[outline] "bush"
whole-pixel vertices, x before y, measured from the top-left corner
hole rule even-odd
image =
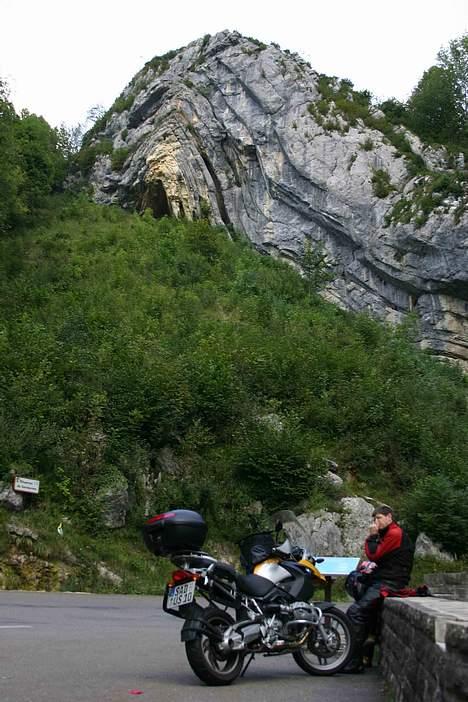
[[[111,108],[111,112],[119,114],[131,108],[133,104],[135,97],[131,92],[126,97],[122,95],[118,97],[114,103]]]
[[[114,171],[121,171],[125,163],[131,152],[130,148],[121,148],[112,152],[111,159],[111,166]]]
[[[303,430],[297,418],[292,415],[279,417],[267,414],[244,426],[233,454],[233,468],[241,483],[248,485],[254,497],[261,501],[273,510],[285,505],[297,505],[300,501],[310,497],[312,493],[318,489],[318,475],[323,455],[321,447],[314,444]]]
[[[460,483],[452,480],[446,475],[439,474],[426,476],[418,482],[406,499],[404,505],[404,513],[406,521],[414,533],[424,532],[437,542],[446,550],[458,556],[468,553],[468,544],[467,540],[468,528],[468,512],[466,508],[468,497],[468,489],[465,481]]]
[[[373,191],[376,197],[383,198],[387,197],[395,188],[391,183],[389,174],[383,169],[373,170],[373,175],[371,180],[373,188]]]
[[[324,468],[323,457],[331,457],[358,480],[370,480],[383,499],[409,491],[426,474],[440,473],[455,485],[461,484],[468,459],[466,380],[456,371],[413,349],[414,340],[365,316],[347,313],[321,300],[314,292],[323,272],[323,253],[314,251],[303,278],[286,263],[256,254],[245,241],[233,241],[205,221],[188,222],[126,213],[116,207],[99,207],[82,198],[55,197],[41,225],[0,241],[0,463],[5,474],[14,465],[28,466],[28,474],[41,479],[41,499],[54,501],[69,514],[89,511],[86,528],[94,531],[100,520],[95,501],[101,477],[114,467],[127,478],[136,514],[142,505],[141,480],[158,478],[157,454],[168,446],[181,457],[181,468],[157,493],[158,507],[165,510],[164,499],[189,502],[215,512],[217,503],[223,506],[222,528],[237,520],[240,508],[259,498],[269,506],[293,507],[322,493],[318,478]]]
[[[369,151],[373,150],[374,146],[374,142],[369,137],[359,146],[365,151]]]

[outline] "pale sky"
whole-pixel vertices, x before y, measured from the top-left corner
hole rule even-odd
[[[297,0],[293,2],[253,0],[95,0],[0,0],[0,77],[8,82],[13,103],[18,111],[24,108],[43,116],[53,127],[63,123],[72,126],[84,121],[89,108],[98,104],[108,108],[139,69],[153,57],[183,46],[204,35],[230,29],[298,53],[319,72],[351,79],[358,90],[367,89],[379,98],[394,97],[406,100],[426,69],[435,64],[438,49],[468,31],[468,0],[342,0]]]

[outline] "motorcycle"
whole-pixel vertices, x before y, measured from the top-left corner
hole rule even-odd
[[[242,560],[247,570],[246,574],[239,573],[229,564],[218,560],[201,550],[208,529],[201,515],[189,510],[174,510],[153,517],[144,524],[143,533],[145,544],[154,555],[168,557],[176,567],[164,591],[163,611],[184,620],[181,635],[188,661],[194,673],[208,685],[227,685],[244,674],[257,653],[269,656],[290,654],[301,669],[312,675],[333,675],[344,668],[351,656],[353,647],[352,628],[346,616],[330,602],[310,602],[317,585],[323,585],[325,580],[317,567],[318,562],[304,545],[292,545],[289,538],[277,546],[270,532],[252,535],[240,542]],[[288,517],[296,530],[300,523],[288,513],[281,513]],[[287,533],[286,526],[277,523]]]

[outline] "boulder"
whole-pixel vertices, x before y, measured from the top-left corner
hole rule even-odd
[[[98,563],[96,567],[98,573],[101,578],[118,587],[122,585],[123,580],[121,576],[118,575],[112,571],[103,563]]]
[[[301,515],[298,520],[304,528],[308,535],[307,543],[304,543],[304,536],[299,532],[295,533],[296,542],[309,548],[314,554],[324,556],[339,556],[343,555],[343,547],[341,530],[338,525],[340,514],[321,510],[316,513]],[[293,525],[288,525],[288,530],[293,530]]]
[[[9,534],[15,537],[18,537],[22,539],[29,539],[32,541],[37,541],[39,537],[37,533],[26,527],[16,524],[12,523],[8,523],[6,528]]]
[[[23,510],[24,506],[24,498],[23,494],[14,491],[10,484],[0,483],[0,505],[6,508],[11,511],[19,511]]]
[[[427,557],[426,556],[435,558],[439,560],[448,561],[453,561],[454,557],[450,554],[444,551],[443,550],[440,545],[431,540],[423,531],[418,536],[415,543],[415,556]]]
[[[346,497],[341,499],[341,503],[343,511],[340,524],[342,533],[344,555],[349,556],[358,556],[363,555],[363,547],[365,540],[369,534],[369,527],[372,522],[372,514],[374,506],[361,497]]]
[[[361,497],[345,497],[340,500],[341,512],[331,512],[323,510],[313,513],[306,513],[299,516],[298,520],[308,535],[305,544],[303,532],[292,522],[287,525],[288,532],[299,544],[309,547],[316,555],[331,556],[362,556],[364,542],[368,535],[374,506]]]
[[[343,480],[340,476],[330,470],[323,476],[323,477],[325,481],[332,485],[336,487],[340,487],[342,486],[344,481]]]

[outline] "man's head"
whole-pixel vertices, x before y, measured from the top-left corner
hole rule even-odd
[[[373,512],[373,520],[376,527],[380,530],[386,528],[393,520],[393,512],[391,508],[387,505],[383,505],[376,508]]]

